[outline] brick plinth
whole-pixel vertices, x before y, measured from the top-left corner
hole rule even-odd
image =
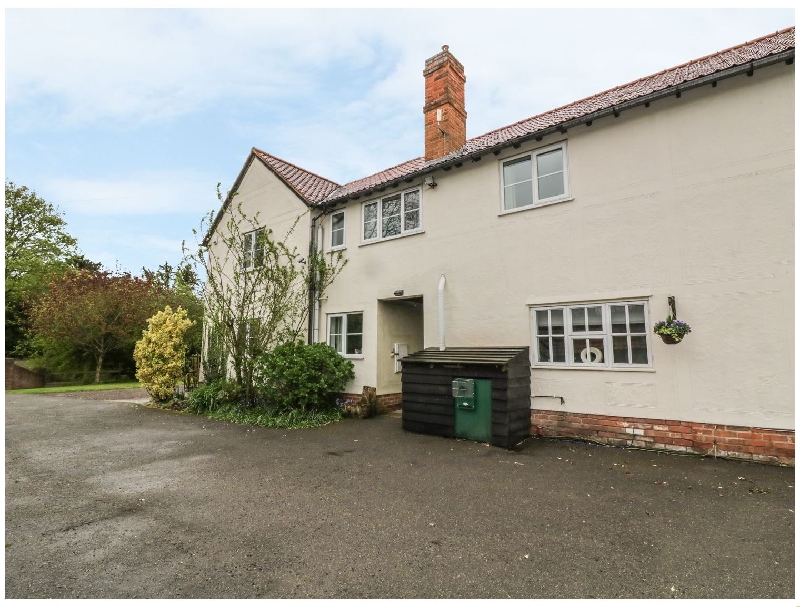
[[[606,416],[545,410],[531,410],[531,434],[535,436],[573,438],[613,445],[680,452],[794,466],[795,434],[794,430],[782,430],[708,424],[684,421]]]
[[[391,393],[393,394],[379,395],[377,397],[379,412],[384,413],[401,409],[402,399],[402,393]],[[357,401],[361,401],[363,394],[357,394],[343,393],[338,397],[342,400],[351,399]]]

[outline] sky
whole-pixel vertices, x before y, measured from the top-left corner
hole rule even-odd
[[[84,256],[107,267],[139,274],[142,269],[181,261],[183,240],[192,247],[203,216],[217,209],[216,185],[228,192],[253,146],[342,184],[423,155],[424,61],[446,45],[466,68],[467,137],[473,137],[607,89],[794,25],[794,9],[646,10],[642,9],[342,10],[46,9],[5,9],[5,178],[30,188],[60,209]]]

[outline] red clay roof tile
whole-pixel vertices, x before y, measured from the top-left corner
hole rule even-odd
[[[256,157],[271,169],[291,188],[302,198],[312,204],[317,204],[325,200],[328,195],[340,186],[336,183],[256,148],[251,149]]]
[[[462,158],[466,158],[518,138],[528,136],[544,129],[631,101],[689,81],[795,48],[795,28],[791,27],[755,40],[715,53],[608,90],[470,139],[458,150],[444,157],[425,162],[423,157],[413,159],[371,175],[340,186],[335,183],[254,148],[256,155],[284,179],[297,193],[311,204],[336,201],[357,194],[361,194],[398,180],[418,175],[421,171]]]

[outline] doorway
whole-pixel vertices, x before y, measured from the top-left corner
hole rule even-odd
[[[378,300],[377,363],[377,395],[401,393],[401,383],[402,357],[424,348],[424,317],[422,296],[410,296],[408,297],[397,297],[385,300]]]

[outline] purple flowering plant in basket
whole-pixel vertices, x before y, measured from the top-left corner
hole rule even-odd
[[[676,344],[681,342],[685,335],[691,332],[691,327],[685,322],[669,316],[666,321],[660,321],[655,324],[654,329],[655,334],[659,335],[664,343],[669,344]]]

